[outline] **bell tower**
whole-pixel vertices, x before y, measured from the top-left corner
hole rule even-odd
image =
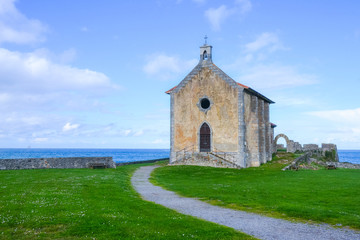
[[[211,62],[212,62],[212,46],[207,44],[207,36],[204,37],[205,41],[204,45],[200,47],[200,62],[204,61]]]

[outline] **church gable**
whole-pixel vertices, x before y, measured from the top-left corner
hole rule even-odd
[[[238,134],[234,129],[237,129],[239,124],[238,119],[238,93],[239,89],[231,86],[208,68],[203,68],[197,75],[193,76],[183,88],[173,94],[174,133],[174,147],[178,150],[193,145],[197,150],[199,147],[199,129],[204,122],[211,128],[213,133],[212,139],[212,149],[220,149],[223,151],[237,152],[238,148],[237,144]]]
[[[180,84],[171,90],[169,90],[169,93],[173,91],[176,93],[180,91],[181,89],[185,87],[188,82],[202,71],[202,70],[207,69],[211,71],[220,78],[226,82],[229,86],[236,87],[243,87],[240,85],[232,79],[219,68],[214,64],[211,62],[206,62],[202,61],[180,82]]]
[[[258,97],[269,103],[274,103],[274,102],[253,89],[247,86],[237,82],[230,77],[212,62],[212,47],[205,44],[200,49],[200,60],[196,67],[179,83],[180,84],[165,92],[168,94],[177,93],[187,85],[189,81],[190,81],[204,69],[209,69],[215,74],[226,82],[229,86],[243,90],[247,92],[248,94],[257,96]]]
[[[199,74],[201,70],[206,69],[208,69],[225,81],[228,85],[233,87],[235,88],[239,87],[243,87],[245,86],[240,84],[240,85],[226,74],[212,62],[212,46],[205,44],[200,48],[200,60],[196,67],[175,87],[166,92],[166,93],[170,94],[172,92],[176,93],[180,91],[181,89],[185,87],[186,84],[197,75]]]

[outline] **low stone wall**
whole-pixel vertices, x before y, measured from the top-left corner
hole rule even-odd
[[[64,158],[38,158],[16,159],[0,159],[0,170],[5,170],[28,169],[56,169],[77,168],[88,168],[94,165],[103,165],[107,168],[116,168],[115,164],[112,157],[68,157]]]
[[[302,163],[309,162],[311,153],[306,153],[297,158],[290,164],[282,169],[283,171],[291,169],[297,169],[299,164]]]

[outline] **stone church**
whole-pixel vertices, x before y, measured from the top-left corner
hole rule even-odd
[[[275,102],[249,87],[235,81],[214,64],[212,60],[212,46],[204,44],[200,49],[200,59],[197,65],[178,85],[166,92],[171,99],[170,164],[178,165],[196,165],[220,167],[242,168],[256,166],[271,160],[272,155],[273,129],[276,125],[271,124],[269,120],[269,105]]]

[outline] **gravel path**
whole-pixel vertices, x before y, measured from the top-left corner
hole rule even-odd
[[[141,195],[145,199],[175,210],[181,213],[199,218],[233,228],[237,230],[253,236],[260,239],[283,239],[285,240],[300,239],[304,240],[309,239],[335,239],[346,239],[353,240],[360,239],[360,232],[346,229],[336,229],[326,224],[314,224],[294,223],[289,221],[267,217],[255,214],[214,206],[198,200],[190,198],[181,197],[173,192],[165,190],[163,188],[153,185],[148,181],[150,174],[157,166],[146,166],[138,169],[133,175],[131,180],[134,187]]]

